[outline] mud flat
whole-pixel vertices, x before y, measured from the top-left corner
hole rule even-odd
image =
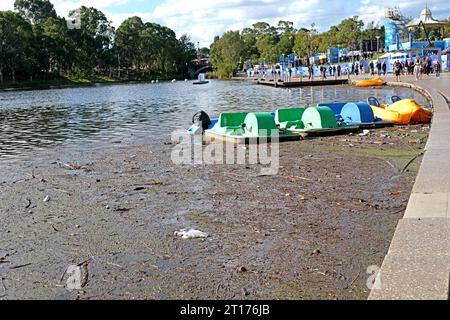
[[[110,148],[84,153],[59,151],[27,161],[2,165],[0,173],[0,299],[310,299],[366,299],[369,294],[366,271],[369,266],[381,266],[398,222],[404,214],[422,157],[405,167],[411,160],[422,152],[428,136],[429,126],[410,126],[373,130],[366,136],[354,135],[320,138],[304,141],[283,143],[280,147],[280,170],[277,176],[259,176],[260,165],[218,165],[176,166],[169,160],[174,145],[167,141],[157,141],[150,144],[132,145],[114,144]],[[64,287],[67,278],[64,274],[68,266],[84,263],[88,266],[88,281],[81,290],[69,291]],[[188,240],[175,236],[173,232],[184,228],[194,228],[210,234],[206,240]]]

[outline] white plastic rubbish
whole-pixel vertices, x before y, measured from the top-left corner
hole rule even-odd
[[[361,132],[360,135],[361,136],[366,136],[370,134],[370,130],[363,130],[362,134]]]
[[[175,231],[174,235],[179,236],[180,236],[184,239],[204,238],[207,238],[209,235],[206,233],[198,230],[192,229],[182,229],[179,231]]]

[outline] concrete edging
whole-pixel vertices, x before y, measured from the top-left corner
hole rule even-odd
[[[384,261],[377,278],[376,287],[371,290],[369,300],[449,300],[450,254],[450,115],[449,106],[442,93],[433,88],[433,84],[420,86],[412,83],[406,83],[388,82],[387,85],[395,87],[408,87],[424,95],[430,102],[434,111],[434,116],[431,126],[429,139],[425,149],[425,154],[404,216],[398,225],[388,253]]]

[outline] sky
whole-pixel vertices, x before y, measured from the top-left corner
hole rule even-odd
[[[404,14],[417,18],[427,2],[436,19],[445,19],[450,16],[450,0],[430,0],[426,1],[416,0],[272,0],[51,0],[58,14],[66,17],[69,11],[82,5],[94,7],[103,11],[117,28],[126,18],[137,15],[142,18],[144,22],[151,21],[170,27],[180,36],[187,33],[193,42],[209,47],[216,35],[220,35],[229,30],[238,30],[251,26],[254,22],[263,21],[276,25],[281,20],[293,21],[296,28],[304,27],[308,28],[312,23],[316,23],[316,28],[320,31],[326,31],[330,26],[335,25],[345,18],[357,15],[365,22],[375,21],[381,24],[384,22],[384,11],[388,6],[398,5]],[[13,10],[14,0],[0,0],[0,10]]]

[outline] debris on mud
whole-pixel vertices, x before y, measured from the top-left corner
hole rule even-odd
[[[96,176],[69,173],[66,168],[49,163],[60,155],[51,154],[32,160],[37,178],[17,183],[3,183],[0,195],[3,213],[0,234],[0,270],[7,279],[21,279],[15,286],[7,280],[8,298],[35,299],[75,297],[80,289],[72,294],[66,290],[67,273],[55,289],[55,281],[69,264],[75,265],[86,254],[95,258],[95,265],[89,265],[90,276],[85,281],[71,280],[72,287],[89,286],[89,296],[107,299],[230,299],[248,298],[242,288],[254,299],[367,299],[369,294],[364,273],[368,266],[382,264],[399,221],[403,216],[422,157],[411,162],[404,174],[399,172],[412,158],[423,151],[428,132],[416,126],[372,130],[367,136],[352,135],[321,138],[280,144],[279,173],[273,176],[256,176],[259,167],[255,165],[174,165],[170,158],[172,146],[156,141],[142,145],[72,154],[71,159],[89,159]],[[216,235],[212,241],[181,240],[191,229],[176,230],[189,227]],[[39,204],[47,193],[52,199],[44,211]],[[29,163],[17,164],[14,171],[27,172]],[[26,262],[33,264],[25,268],[13,269],[8,268]],[[88,269],[72,267],[72,271],[82,274]],[[22,216],[28,209],[33,209],[33,216]],[[33,204],[25,210],[27,197]],[[412,140],[420,140],[420,144],[407,144]],[[63,257],[67,257],[67,264],[60,265]],[[55,232],[49,225],[53,224],[60,232]],[[81,295],[79,299],[88,299],[88,295]],[[143,269],[151,276],[142,276]],[[389,142],[378,146],[377,141]],[[30,190],[36,190],[37,195],[30,194]],[[400,192],[394,197],[390,192]]]
[[[84,262],[77,265],[70,265],[66,270],[61,278],[63,280],[66,274],[69,276],[67,278],[65,288],[70,291],[75,290],[80,290],[85,287],[88,281],[89,277],[88,266],[88,262]]]
[[[182,229],[182,230],[174,232],[174,235],[179,236],[180,236],[184,239],[207,238],[209,235],[206,233],[198,230],[192,229]]]

